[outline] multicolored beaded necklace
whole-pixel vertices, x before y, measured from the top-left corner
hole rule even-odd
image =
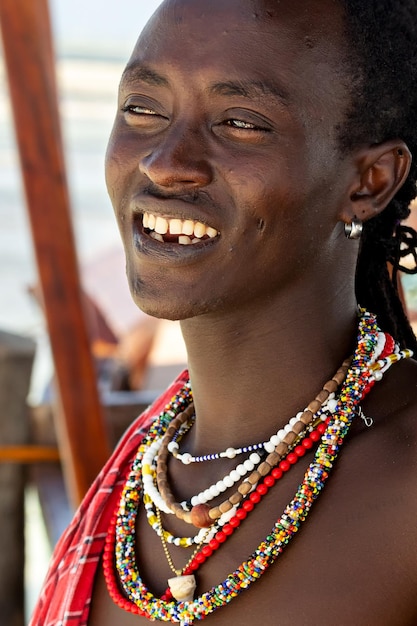
[[[376,349],[379,333],[375,316],[361,309],[360,316],[357,347],[350,367],[337,399],[336,409],[323,425],[321,441],[315,454],[294,497],[275,524],[270,533],[244,562],[222,582],[194,599],[183,601],[175,601],[166,596],[157,599],[148,589],[140,577],[135,552],[135,524],[142,493],[141,478],[143,453],[149,443],[163,435],[172,419],[191,402],[190,384],[186,385],[153,423],[139,449],[131,470],[140,480],[127,479],[118,510],[109,529],[103,561],[105,578],[110,595],[115,602],[125,610],[154,620],[184,624],[192,624],[228,603],[262,576],[275,561],[306,518],[313,504],[323,488],[354,417],[359,412],[359,404],[374,384],[393,363],[412,355],[411,351],[396,349],[379,355]],[[235,516],[239,523],[273,483],[276,467],[258,488],[245,499]],[[231,524],[226,524],[221,537],[216,537],[196,554],[184,574],[196,569],[233,531]],[[118,583],[122,586],[125,597],[119,592]],[[113,564],[114,557],[118,579]]]
[[[163,529],[157,511],[160,510],[157,505],[157,501],[161,498],[160,494],[156,492],[157,498],[151,496],[150,491],[146,491],[145,478],[151,478],[155,483],[156,477],[156,468],[154,463],[152,465],[145,463],[145,453],[142,463],[142,475],[145,471],[147,476],[143,476],[143,501],[147,514],[148,522],[161,539],[180,547],[190,547],[194,544],[200,544],[206,536],[205,543],[209,542],[219,529],[219,527],[227,523],[234,514],[236,509],[236,505],[229,511],[223,514],[217,519],[209,525],[210,530],[207,534],[207,526],[203,526],[200,530],[198,534],[193,537],[187,537],[177,538],[167,531]],[[321,410],[306,430],[299,434],[297,438],[289,448],[289,452],[285,458],[281,460],[281,466],[288,469],[303,455],[308,448],[313,446],[313,440],[311,436],[315,437],[320,431],[319,426],[322,426],[327,417],[324,409]],[[257,487],[259,481],[255,481],[252,485],[251,491]],[[289,471],[286,469],[282,471]]]

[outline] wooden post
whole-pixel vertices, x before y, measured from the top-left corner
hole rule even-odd
[[[23,626],[24,622],[24,503],[25,469],[22,465],[2,463],[0,469],[0,623],[10,626]],[[0,332],[0,445],[28,444],[30,435],[29,420],[26,402],[35,350],[35,344],[32,340]]]
[[[56,422],[67,485],[73,505],[77,504],[108,457],[109,451],[85,321],[70,212],[57,103],[52,41],[47,0],[0,0],[0,18],[5,60],[28,209],[45,311],[55,368],[59,397]]]

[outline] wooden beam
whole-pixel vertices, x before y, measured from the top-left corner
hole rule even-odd
[[[58,447],[29,445],[30,444],[17,446],[15,445],[0,446],[0,463],[7,463],[28,464],[48,462],[60,462],[60,456]]]
[[[34,246],[59,394],[56,423],[67,483],[73,505],[77,504],[108,457],[109,449],[97,388],[96,378],[85,321],[71,219],[59,119],[52,39],[47,0],[0,0],[0,21],[13,115]]]

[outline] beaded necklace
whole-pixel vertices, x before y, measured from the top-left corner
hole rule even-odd
[[[326,402],[335,402],[329,400],[330,396],[339,386],[345,378],[351,360],[347,358],[331,380],[327,382],[317,396],[299,416],[282,439],[276,436],[278,441],[266,458],[261,460],[260,464],[252,470],[250,475],[238,488],[235,492],[219,505],[211,508],[203,502],[199,502],[189,510],[183,503],[177,503],[169,486],[166,474],[168,451],[168,444],[177,428],[183,424],[186,419],[194,413],[193,405],[189,407],[184,413],[173,420],[163,438],[159,452],[157,466],[157,483],[161,498],[168,511],[173,512],[178,518],[198,527],[208,527],[223,514],[229,512],[249,493],[259,480],[270,472],[288,452],[290,448],[302,435]],[[237,467],[238,480],[247,473],[244,464]],[[215,484],[215,489],[219,489],[219,493],[225,490],[227,486]],[[212,494],[208,493],[207,501]]]
[[[310,434],[303,438],[301,444],[294,446],[294,452],[289,452],[285,459],[280,462],[278,467],[272,468],[270,473],[245,497],[239,507],[223,516],[208,529],[201,528],[198,539],[199,546],[195,549],[185,566],[180,571],[175,568],[168,550],[166,532],[163,528],[159,510],[156,515],[159,520],[159,529],[158,533],[161,539],[164,552],[171,570],[176,574],[177,578],[168,580],[169,585],[161,599],[166,600],[178,599],[185,600],[192,600],[195,587],[195,579],[192,575],[234,532],[248,515],[281,477],[291,469],[298,461],[320,438],[324,434],[329,418],[324,422],[320,420],[318,426],[311,430]],[[179,598],[177,593],[184,594],[183,580],[187,581],[186,591],[189,596]],[[180,543],[180,547],[187,547]],[[204,542],[209,544],[203,546]]]
[[[158,536],[166,542],[171,543],[179,547],[187,548],[195,544],[200,544],[205,536],[205,544],[210,541],[221,526],[228,522],[235,513],[236,509],[236,505],[229,511],[222,514],[209,528],[211,529],[207,534],[207,527],[202,527],[197,535],[193,537],[175,537],[163,528],[160,522],[160,515],[156,512],[159,510],[155,501],[160,501],[161,497],[155,486],[154,489],[146,489],[145,478],[150,482],[155,481],[156,475],[155,462],[151,465],[145,465],[145,453],[142,465],[142,474],[146,470],[146,476],[143,476],[143,500],[147,516],[148,522]],[[317,441],[319,440],[314,437],[321,431],[317,428],[326,420],[326,414],[323,406],[323,412],[319,412],[316,418],[310,426],[294,441],[293,445],[289,447],[289,452],[279,465],[289,469],[308,448],[312,447],[313,438]],[[252,484],[252,490],[256,489],[258,482]],[[133,476],[132,481],[137,485]]]
[[[158,503],[162,503],[167,510],[171,512],[167,502],[163,499],[155,484],[156,478],[156,468],[155,458],[150,458],[152,450],[152,444],[143,457],[142,467],[143,483],[143,499],[147,515],[148,522],[158,535],[166,541],[181,547],[188,547],[195,543],[200,543],[204,534],[209,541],[218,528],[228,521],[236,509],[238,503],[236,498],[232,507],[215,520],[210,520],[210,524],[202,526],[200,532],[193,537],[184,537],[180,538],[174,537],[161,527],[157,514]],[[327,407],[325,404],[305,430],[301,432],[289,447],[287,457],[301,443],[316,429],[319,424],[326,420],[328,413]],[[239,487],[242,499],[258,485],[260,475],[258,473],[250,483],[249,478]],[[193,498],[189,501],[180,503],[186,512],[197,505]],[[212,529],[209,534],[204,531],[208,528]],[[132,483],[137,480],[132,474]],[[160,446],[156,446],[154,452],[156,453]],[[232,481],[227,487],[234,486]],[[226,489],[218,489],[219,493]]]
[[[200,463],[218,460],[224,458],[233,459],[237,456],[248,453],[250,454],[259,451],[259,454],[270,453],[274,452],[276,446],[284,440],[285,436],[293,431],[293,427],[301,421],[301,417],[308,411],[307,407],[303,412],[299,412],[296,416],[292,417],[285,426],[271,436],[269,440],[237,448],[233,447],[229,447],[224,451],[195,456],[188,453],[180,453],[178,440],[184,435],[181,425],[174,435],[172,439],[166,446],[169,453],[183,464],[188,465],[192,463]],[[186,426],[188,431],[193,422]],[[191,504],[197,504],[197,502],[193,503],[191,499]],[[334,394],[329,395],[334,397]]]
[[[103,561],[106,580],[111,597],[124,609],[133,613],[145,616],[149,619],[184,624],[191,624],[204,618],[218,608],[225,605],[260,577],[275,561],[308,515],[312,505],[322,490],[361,400],[389,366],[402,358],[408,358],[412,353],[407,350],[385,355],[376,364],[374,357],[378,334],[375,316],[361,310],[357,346],[352,362],[338,398],[335,412],[330,418],[313,461],[308,467],[303,480],[294,497],[265,539],[249,557],[222,582],[192,601],[169,601],[154,597],[139,576],[134,549],[135,537],[135,521],[140,498],[140,491],[133,492],[126,498],[130,488],[129,478],[126,484],[123,497],[124,502],[109,529]],[[191,392],[187,384],[182,391],[151,426],[145,443],[161,436],[168,426],[169,422],[189,400]],[[112,561],[114,552],[116,557],[116,570],[126,598],[120,596]],[[134,463],[140,475],[141,447]],[[128,543],[128,550],[122,548]]]

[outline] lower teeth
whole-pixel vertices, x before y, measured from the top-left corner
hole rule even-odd
[[[149,233],[151,237],[152,238],[158,241],[163,242],[164,242],[163,236],[158,233],[154,232],[156,231],[152,231]]]
[[[196,237],[192,239],[186,235],[179,235],[178,237],[171,235],[167,234],[166,236],[160,234],[152,230],[146,229],[147,234],[152,238],[160,242],[167,243],[177,243],[181,245],[188,245],[198,243],[203,240]]]

